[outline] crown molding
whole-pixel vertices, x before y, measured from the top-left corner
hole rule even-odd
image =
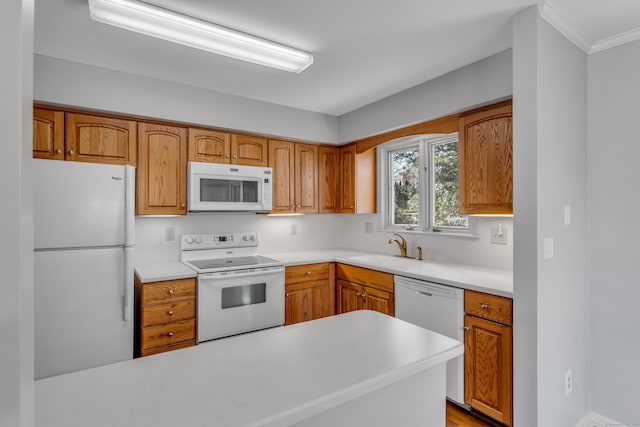
[[[550,5],[547,0],[539,5],[539,13],[541,17],[573,43],[587,54],[589,54],[592,46],[586,37],[581,32],[576,29],[566,20]]]
[[[568,39],[587,54],[595,53],[627,43],[640,40],[640,27],[596,41],[591,43],[587,37],[573,26],[555,10],[548,0],[540,3],[538,7],[540,16]]]

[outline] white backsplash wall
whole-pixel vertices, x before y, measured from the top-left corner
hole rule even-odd
[[[268,216],[251,213],[200,213],[177,217],[136,217],[135,226],[136,265],[140,265],[179,261],[179,248],[180,236],[184,233],[205,233],[257,231],[259,240],[259,253],[264,254],[304,250],[333,248],[342,246],[343,224],[343,215]],[[171,234],[172,228],[176,240],[167,241],[167,234]]]
[[[513,270],[513,219],[509,217],[476,217],[476,233],[479,238],[473,238],[432,234],[420,234],[408,232],[399,232],[407,240],[408,255],[415,257],[417,253],[416,246],[421,246],[423,250],[423,256],[425,260],[449,263],[457,263],[504,270]],[[342,245],[347,248],[383,253],[393,255],[399,254],[399,249],[395,243],[389,245],[388,240],[394,237],[392,232],[380,231],[376,230],[378,222],[376,213],[368,215],[344,215],[344,231]],[[502,223],[502,228],[507,234],[507,244],[503,245],[490,243],[490,233],[492,227],[497,227]],[[372,234],[365,234],[366,223],[373,223],[374,230]]]

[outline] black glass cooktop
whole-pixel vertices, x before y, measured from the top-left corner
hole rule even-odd
[[[214,259],[194,260],[188,262],[200,270],[219,269],[234,267],[248,266],[255,267],[259,267],[265,264],[270,264],[279,263],[276,260],[261,256],[248,256],[244,257],[238,257]]]

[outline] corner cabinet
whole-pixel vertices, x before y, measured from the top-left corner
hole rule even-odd
[[[356,144],[350,144],[339,148],[339,167],[342,180],[339,190],[339,212],[355,214],[376,212],[376,158],[375,149],[373,148],[361,153],[357,152]]]
[[[285,326],[297,323],[326,317],[334,314],[334,285],[335,263],[319,263],[313,264],[286,267],[285,272]]]
[[[465,371],[465,402],[475,409],[508,426],[512,426],[512,299],[465,290],[465,312],[464,321],[465,337],[464,341],[465,351],[464,359]]]
[[[392,274],[380,272],[373,270],[342,264],[337,264],[337,270],[336,301],[336,314],[363,309],[377,311],[391,316],[395,316],[394,301],[394,280]]]
[[[136,185],[136,215],[185,215],[187,211],[187,169],[187,128],[140,122],[138,126],[138,163]]]
[[[459,121],[460,212],[467,214],[512,214],[513,177],[512,140],[512,101],[506,101],[501,103],[468,112],[461,115]]]

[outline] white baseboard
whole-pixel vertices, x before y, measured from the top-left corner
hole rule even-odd
[[[590,412],[587,416],[580,421],[575,427],[630,427],[615,421],[593,412]]]

